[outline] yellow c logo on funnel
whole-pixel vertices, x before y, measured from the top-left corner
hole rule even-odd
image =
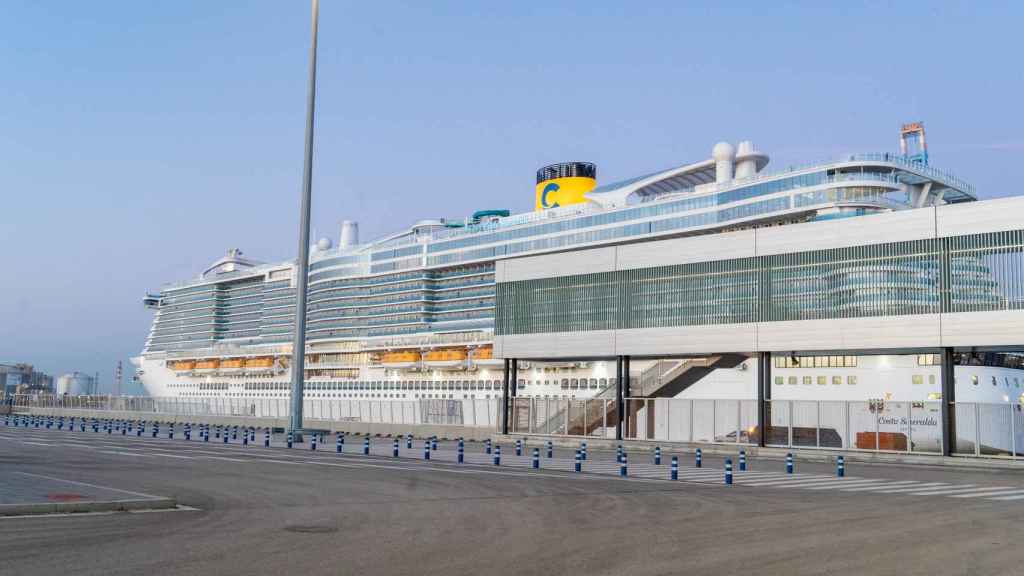
[[[585,193],[595,188],[597,180],[586,177],[564,177],[544,181],[537,184],[535,191],[535,210],[538,211],[550,208],[585,202]]]

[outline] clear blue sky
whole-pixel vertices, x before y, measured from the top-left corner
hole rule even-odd
[[[597,162],[601,182],[706,158],[715,141],[749,139],[772,156],[775,167],[860,151],[895,151],[900,122],[923,119],[927,127],[932,163],[974,182],[983,198],[1016,194],[1016,173],[1024,161],[1023,72],[1020,43],[1021,2],[916,3],[630,2],[394,3],[322,0],[320,76],[313,212],[316,234],[336,238],[340,219],[358,219],[364,239],[392,232],[422,217],[459,217],[481,208],[531,209],[534,170],[547,162],[582,159]],[[140,299],[166,282],[189,278],[233,246],[260,260],[283,260],[295,256],[301,170],[309,7],[306,1],[4,1],[0,5],[0,266],[0,360],[28,361],[49,372],[97,371],[109,387],[115,363],[140,352],[152,318]]]

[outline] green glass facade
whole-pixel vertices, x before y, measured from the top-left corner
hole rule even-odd
[[[566,276],[500,283],[497,287],[496,333],[501,335],[720,324],[1024,309],[1024,230],[799,252],[795,253]]]

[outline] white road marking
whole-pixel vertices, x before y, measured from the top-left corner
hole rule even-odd
[[[113,491],[154,499],[163,499],[162,497],[144,493],[131,491],[105,486],[70,480],[25,472],[17,471],[15,473],[27,476],[46,479],[66,483],[91,487],[103,490]]]
[[[919,481],[897,481],[895,482],[890,482],[880,486],[876,485],[871,485],[862,487],[848,488],[840,488],[839,491],[847,491],[852,492],[869,491],[880,490],[884,488],[903,487],[908,487],[912,485],[916,485],[920,486],[921,482]]]
[[[967,484],[965,485],[955,485],[928,490],[918,491],[914,491],[908,492],[912,495],[920,496],[931,495],[945,495],[958,493],[977,486],[973,484]]]
[[[1020,494],[1022,495],[1017,495],[1000,497],[990,498],[992,500],[1004,501],[1008,501],[1024,499],[1024,494]]]
[[[982,492],[977,492],[970,494],[961,494],[950,496],[953,498],[974,498],[981,497],[1004,496],[1008,496],[1020,493],[1024,493],[1024,490],[1017,488],[1012,489],[1000,489],[1002,490],[987,489]]]
[[[933,482],[931,483],[926,483],[916,486],[908,488],[902,488],[881,490],[877,493],[883,493],[887,494],[892,493],[907,493],[928,488],[936,488],[940,486],[949,486],[948,483],[942,482]]]

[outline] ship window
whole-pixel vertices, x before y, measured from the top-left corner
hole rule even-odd
[[[972,375],[971,377],[971,381],[974,386],[978,385],[979,380],[977,375]]]
[[[569,379],[562,379],[561,382],[561,388],[566,389],[568,389],[569,385]]]
[[[912,376],[912,384],[915,385],[920,385],[924,383],[923,377],[924,376],[919,374],[915,374],[913,375]]]
[[[826,385],[827,383],[827,377],[825,376],[818,376],[817,379],[817,384],[820,385]]]
[[[603,388],[607,386],[608,380],[607,378],[602,378],[600,379],[599,380],[599,386]]]
[[[789,376],[789,377],[788,381],[790,385],[796,385],[798,382],[798,378],[795,376]]]
[[[813,381],[811,376],[804,376],[803,379],[803,384],[806,385],[811,385]]]
[[[784,377],[780,376],[776,376],[775,379],[775,384],[778,385],[783,385],[785,381]]]
[[[853,375],[849,375],[847,378],[847,384],[850,385],[856,385],[857,383],[857,376]]]
[[[837,375],[832,377],[832,384],[835,385],[841,385],[842,383],[842,377]]]
[[[929,377],[929,384],[932,385],[936,384],[936,377],[934,374],[930,374]]]
[[[598,387],[598,380],[595,378],[591,378],[590,381],[590,386],[588,386],[592,389],[597,389]]]
[[[993,386],[997,386],[997,380],[995,376],[991,376],[991,381]]]
[[[575,378],[574,378],[570,380],[570,388],[574,389],[578,389],[579,387],[579,380]]]

